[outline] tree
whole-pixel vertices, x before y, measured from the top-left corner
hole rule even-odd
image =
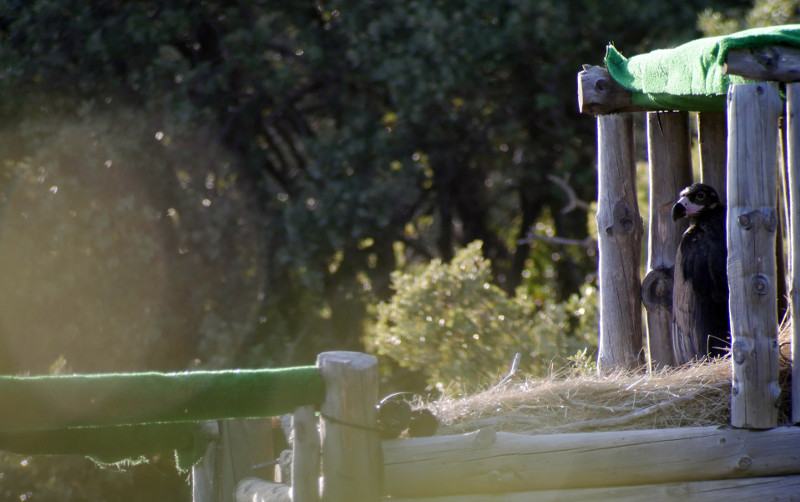
[[[6,2],[2,16],[2,80],[4,126],[6,174],[16,187],[42,165],[32,165],[24,175],[18,166],[47,153],[42,150],[62,124],[77,123],[130,152],[141,188],[132,211],[140,218],[162,215],[149,239],[164,253],[171,303],[160,365],[183,367],[196,358],[207,363],[233,338],[230,352],[213,364],[284,364],[311,360],[317,351],[328,348],[358,348],[365,305],[390,296],[389,275],[398,263],[452,257],[454,249],[479,238],[492,265],[494,282],[511,296],[524,275],[552,266],[535,258],[544,255],[555,262],[556,295],[566,299],[594,268],[594,260],[580,249],[559,247],[537,254],[518,242],[537,221],[551,221],[558,236],[585,238],[585,213],[561,213],[567,194],[547,179],[548,173],[567,180],[583,200],[594,197],[594,124],[575,115],[574,76],[581,63],[598,61],[609,37],[628,52],[691,37],[694,12],[709,2],[616,6],[613,15],[594,2],[462,1],[360,2],[349,0],[276,6],[262,2],[105,2],[99,6],[76,1],[37,0],[31,3]],[[96,166],[108,161],[78,142],[62,146]],[[7,207],[9,217],[21,214],[13,203]],[[243,291],[235,282],[244,276],[248,285]],[[225,192],[219,204],[208,194]],[[194,262],[196,269],[181,268],[180,262]],[[47,307],[39,297],[32,310]],[[247,264],[238,260],[244,244]]]

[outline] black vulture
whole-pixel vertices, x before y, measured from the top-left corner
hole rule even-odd
[[[674,222],[685,217],[691,224],[683,235],[676,254],[673,289],[673,312],[674,324],[672,340],[675,363],[679,365],[705,356],[714,357],[726,355],[730,344],[728,301],[726,226],[726,210],[715,189],[707,184],[697,183],[681,190],[677,203],[671,209]]]

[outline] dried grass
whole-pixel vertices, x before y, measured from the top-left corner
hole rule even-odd
[[[557,374],[545,379],[503,383],[479,393],[461,398],[444,397],[426,405],[441,420],[439,434],[456,434],[489,427],[505,431],[529,434],[542,434],[587,431],[618,430],[729,424],[731,370],[729,358],[686,365],[680,368],[659,370],[651,373],[637,372],[619,372],[605,376]],[[785,422],[789,388],[789,329],[781,329],[779,339],[781,343],[780,371],[785,405],[780,418]]]

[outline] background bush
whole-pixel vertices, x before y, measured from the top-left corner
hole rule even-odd
[[[558,302],[554,294],[544,294],[544,300],[536,301],[523,291],[511,297],[492,283],[490,262],[482,257],[481,242],[477,241],[458,251],[449,263],[434,258],[428,265],[414,267],[408,272],[393,272],[392,285],[395,292],[390,301],[377,305],[377,320],[366,340],[368,350],[391,357],[404,367],[420,371],[425,375],[429,384],[441,390],[453,386],[450,390],[473,391],[481,384],[491,384],[498,375],[508,370],[516,354],[522,355],[519,370],[532,376],[544,376],[554,367],[559,368],[567,363],[567,357],[588,348],[590,352],[597,348],[597,290],[588,284],[564,302]]]

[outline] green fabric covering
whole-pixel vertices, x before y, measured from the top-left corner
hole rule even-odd
[[[721,111],[725,109],[725,98],[729,85],[748,82],[741,77],[733,75],[723,75],[722,71],[727,53],[731,49],[763,47],[773,45],[800,46],[800,25],[785,25],[747,30],[725,36],[698,39],[672,49],[658,50],[626,59],[611,44],[607,48],[605,63],[613,79],[631,91],[634,104],[649,108],[692,111]]]
[[[80,454],[108,463],[152,455],[160,451],[177,450],[179,465],[188,467],[202,456],[207,440],[197,422],[224,419],[270,417],[291,412],[299,406],[321,403],[324,398],[324,385],[321,375],[315,366],[278,369],[208,371],[174,373],[139,373],[25,377],[0,376],[0,449],[26,454]]]

